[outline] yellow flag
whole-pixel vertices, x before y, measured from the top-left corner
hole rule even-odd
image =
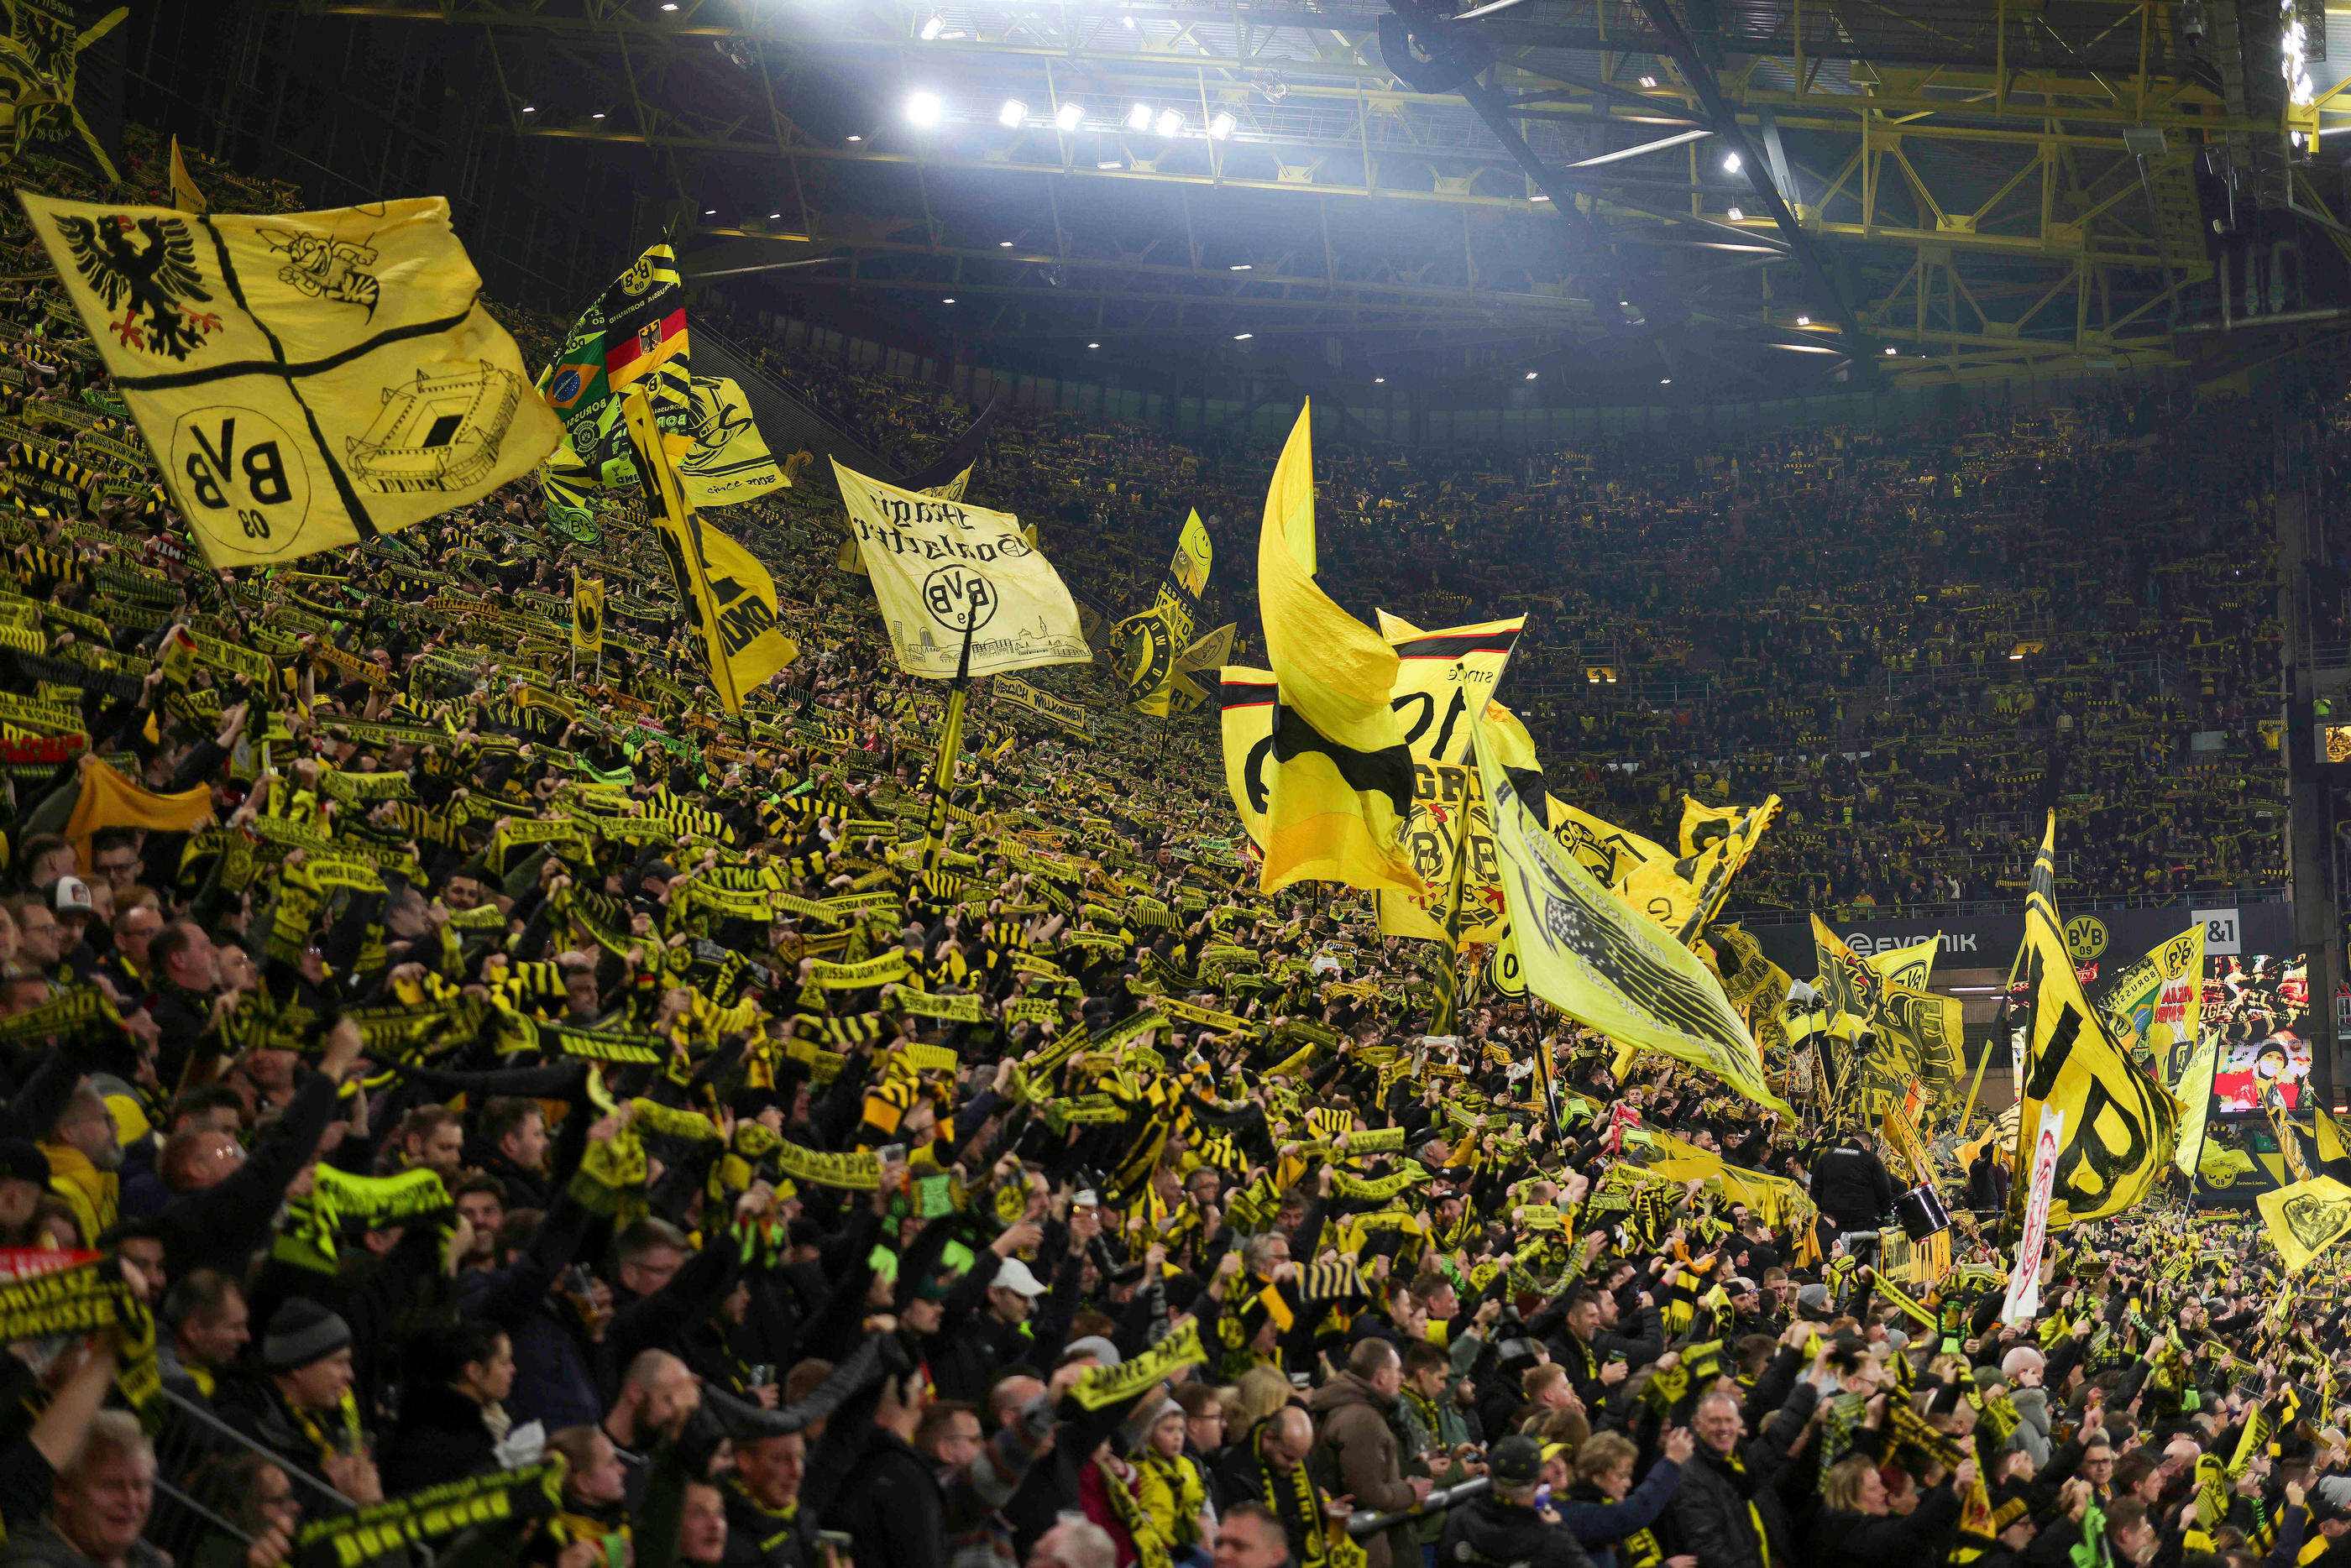
[[[1167,709],[1171,714],[1184,714],[1195,711],[1205,702],[1209,691],[1196,677],[1221,669],[1230,659],[1237,628],[1236,623],[1228,623],[1196,639],[1176,658],[1169,678],[1170,688]]]
[[[1224,771],[1229,796],[1250,842],[1263,848],[1266,816],[1270,805],[1271,726],[1276,687],[1272,671],[1249,666],[1228,665],[1220,670],[1219,695]]]
[[[2201,920],[2152,950],[2112,978],[2097,1002],[2116,1037],[2165,1083],[2176,1083],[2199,1036],[2205,929]]]
[[[173,205],[178,211],[200,214],[209,212],[209,203],[193,180],[186,167],[177,138],[173,135],[170,143],[170,182]]]
[[[1139,711],[1160,716],[1169,712],[1176,661],[1190,648],[1212,562],[1212,541],[1195,509],[1188,515],[1152,608],[1120,621],[1113,631],[1116,667],[1129,691],[1131,704]],[[1220,665],[1225,658],[1219,654],[1211,663]]]
[[[1315,557],[1310,406],[1302,408],[1270,483],[1258,551],[1259,598],[1270,665],[1279,689],[1272,719],[1270,784],[1261,888],[1270,891],[1302,879],[1331,880],[1366,889],[1426,890],[1401,842],[1414,792],[1410,753],[1388,701],[1398,666],[1395,651],[1329,597],[1313,581]]]
[[[2351,1146],[2347,1146],[2340,1126],[2327,1110],[2314,1102],[2313,1108],[2315,1120],[2315,1141],[2319,1158],[2323,1165],[2351,1158]]]
[[[658,421],[661,399],[667,398],[684,410],[684,428],[692,444],[675,462],[688,504],[697,508],[744,502],[790,485],[758,427],[740,385],[732,379],[690,374],[681,358],[662,366],[653,378]]]
[[[1865,961],[1889,984],[1923,992],[1927,988],[1940,945],[1939,935],[1904,948],[1882,950],[1872,954]]]
[[[834,462],[833,467],[857,544],[902,670],[925,678],[952,679],[961,666],[966,630],[972,632],[968,674],[975,678],[1049,665],[1092,661],[1070,591],[1051,566],[1023,535],[1017,517],[962,502],[934,497],[870,479]]]
[[[1400,663],[1389,701],[1405,730],[1405,741],[1416,758],[1451,763],[1467,762],[1472,717],[1492,698],[1526,618],[1521,617],[1426,631],[1383,609],[1377,612],[1381,636],[1395,650]]]
[[[2292,1273],[2303,1269],[2351,1230],[2351,1189],[2332,1178],[2322,1176],[2258,1194],[2256,1200],[2269,1236]]]
[[[1694,889],[1698,908],[1675,934],[1686,943],[1694,942],[1725,902],[1731,879],[1747,861],[1781,805],[1776,794],[1757,807],[1709,806],[1686,795],[1680,828],[1681,856],[1674,867],[1676,874]]]
[[[605,586],[601,578],[584,578],[575,567],[573,574],[574,586],[571,646],[577,651],[592,654],[600,652],[603,641]]]
[[[2218,1037],[2197,1044],[2172,1091],[2184,1106],[2176,1144],[2175,1163],[2184,1175],[2194,1175],[2199,1168],[2220,1047]],[[2324,1159],[2327,1126],[2332,1124],[2322,1110],[2320,1141]]]
[[[1479,770],[1451,763],[1415,761],[1415,800],[1406,830],[1406,847],[1430,891],[1421,897],[1384,889],[1377,894],[1378,929],[1384,936],[1419,940],[1495,944],[1505,921],[1488,807]],[[1458,940],[1448,937],[1447,927],[1457,857],[1464,855]]]
[[[164,208],[62,202],[18,192],[33,227],[162,470],[177,505],[214,567],[278,565],[407,527],[481,497],[529,470],[557,444],[558,421],[531,388],[515,342],[479,305],[480,280],[451,228],[446,201],[425,198],[308,213],[195,216]]]
[[[798,647],[778,628],[777,597],[771,577],[757,559],[687,508],[643,389],[633,387],[621,394],[624,416],[641,460],[648,465],[659,504],[650,520],[670,566],[680,601],[689,620],[703,633],[713,687],[727,714],[740,713],[743,694],[796,659]]]
[[[1696,1065],[1761,1105],[1785,1113],[1787,1106],[1769,1086],[1754,1040],[1719,982],[1696,954],[1614,897],[1551,837],[1498,759],[1503,744],[1481,713],[1477,742],[1513,943],[1528,990],[1586,1025],[1603,1032],[1624,1049],[1654,1052]]]
[[[2032,1147],[2044,1106],[2064,1111],[2064,1143],[2058,1158],[2049,1222],[2051,1230],[2124,1211],[2137,1204],[2153,1186],[2175,1151],[2182,1108],[2168,1091],[2135,1068],[2082,990],[2053,898],[2055,815],[2052,812],[2031,874],[2022,963],[2033,997],[2020,1120],[2020,1147]]]

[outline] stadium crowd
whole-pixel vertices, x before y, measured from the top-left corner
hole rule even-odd
[[[915,866],[939,693],[897,675],[823,509],[793,493],[727,518],[776,571],[803,655],[732,733],[705,718],[657,551],[616,511],[579,539],[518,490],[362,548],[235,580],[195,567],[75,324],[38,286],[0,285],[11,506],[0,613],[7,849],[0,915],[0,1251],[22,1308],[0,1366],[0,1568],[393,1563],[428,1542],[439,1564],[1399,1568],[1407,1563],[1752,1568],[1800,1563],[2275,1564],[2351,1561],[2341,1271],[2295,1276],[2243,1221],[2155,1206],[2057,1238],[2033,1312],[2002,1324],[2001,1254],[1971,1241],[1929,1293],[1882,1241],[1896,1187],[1869,1139],[1784,1118],[1673,1064],[1635,1063],[1535,1003],[1475,1000],[1452,1034],[1428,1035],[1430,978],[1352,894],[1256,892],[1207,748],[1098,705],[1074,733],[991,692],[979,701],[940,874]],[[1556,772],[1604,807],[1660,809],[1677,784],[1790,795],[1781,895],[1902,898],[2021,877],[2011,840],[1967,826],[1932,757],[1994,736],[2095,792],[2116,842],[2075,876],[2169,877],[2168,822],[2221,836],[2243,801],[2179,774],[2178,725],[2226,725],[2258,676],[2259,612],[2209,533],[2184,570],[2057,536],[2057,503],[2158,488],[2179,452],[2132,433],[2177,411],[2106,402],[2061,424],[1944,435],[1946,496],[1933,432],[1809,440],[1701,467],[1613,455],[1499,477],[1334,451],[1325,555],[1350,599],[1371,594],[1371,539],[1395,527],[1434,565],[1395,608],[1432,625],[1498,610],[1477,529],[1544,551],[1558,523],[1586,550],[1573,601],[1619,641],[1632,684],[1674,667],[1713,693],[1687,705],[1583,710],[1564,643],[1528,658]],[[1056,561],[1110,607],[1164,562],[1171,493],[1217,512],[1225,559],[1246,558],[1250,453],[1072,435],[1056,420],[1015,422],[977,493],[1045,521]],[[1822,546],[1763,552],[1807,578],[1777,613],[1731,614],[1752,574],[1695,560],[1720,507]],[[613,587],[602,659],[573,673],[562,643],[571,566],[587,561]],[[1979,701],[2030,604],[2049,675]],[[1801,723],[1797,754],[1736,699],[1747,689]],[[90,1316],[37,1315],[50,1270]],[[231,203],[286,202],[203,165]],[[2070,686],[2083,649],[2115,674]]]

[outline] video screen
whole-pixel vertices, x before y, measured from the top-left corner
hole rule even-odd
[[[2304,1026],[2308,1006],[2306,977],[2300,956],[2258,955],[2210,959],[2202,999],[2202,1024],[2206,1038],[2218,1041],[2210,1111],[2217,1116],[2261,1113],[2273,1096],[2289,1111],[2298,1108],[2311,1065],[2310,1044]]]

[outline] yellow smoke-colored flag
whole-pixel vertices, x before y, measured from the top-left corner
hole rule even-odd
[[[575,567],[573,574],[573,612],[571,627],[571,647],[577,651],[593,654],[601,651],[604,634],[605,586],[601,578],[584,578]]]
[[[2347,1146],[2341,1127],[2325,1107],[2314,1104],[2315,1141],[2318,1156],[2322,1163],[2329,1163],[2351,1158],[2351,1146]]]
[[[1697,1065],[1758,1103],[1784,1113],[1788,1108],[1768,1084],[1755,1042],[1720,984],[1697,955],[1615,898],[1552,838],[1499,760],[1504,744],[1480,713],[1476,744],[1485,784],[1512,941],[1529,990],[1628,1051],[1649,1051]]]
[[[778,630],[777,593],[768,571],[748,553],[687,508],[643,389],[632,388],[622,394],[623,412],[641,462],[647,464],[656,502],[650,519],[671,568],[681,605],[704,637],[712,685],[727,714],[740,713],[743,695],[797,658],[797,644]]]
[[[1679,830],[1681,852],[1673,871],[1694,890],[1697,909],[1675,933],[1685,943],[1693,943],[1724,904],[1731,880],[1747,861],[1781,805],[1776,794],[1757,807],[1709,806],[1686,795]]]
[[[210,212],[209,203],[189,173],[177,139],[174,135],[170,141],[170,180],[173,206],[179,211],[199,214]]]
[[[2020,1148],[2032,1147],[2043,1107],[2053,1106],[2064,1112],[2064,1142],[2058,1158],[2048,1223],[2053,1230],[2124,1211],[2137,1204],[2152,1188],[2175,1152],[2183,1107],[2167,1090],[2136,1069],[2081,988],[2053,898],[2055,814],[2052,811],[2029,882],[2022,964],[2033,998],[2020,1121]]]
[[[2259,1194],[2256,1199],[2270,1238],[2291,1271],[2299,1271],[2351,1231],[2351,1189],[2332,1178],[2321,1176]]]
[[[1259,600],[1277,693],[1272,722],[1270,795],[1260,887],[1268,892],[1305,878],[1426,895],[1426,885],[1404,849],[1403,833],[1414,794],[1411,756],[1388,699],[1399,662],[1393,649],[1341,608],[1313,581],[1315,556],[1310,405],[1302,408],[1270,483],[1258,551]]]
[[[2193,1176],[2203,1168],[2205,1135],[2220,1049],[2218,1038],[2199,1043],[2172,1090],[2183,1108],[2176,1146],[2175,1163],[2183,1174]],[[2324,1159],[2327,1127],[2332,1121],[2321,1111],[2320,1145]]]
[[[1270,804],[1271,721],[1277,686],[1271,670],[1230,664],[1220,670],[1219,695],[1224,770],[1229,795],[1238,815],[1251,842],[1263,848],[1266,818]]]
[[[34,230],[162,468],[174,501],[214,567],[277,565],[392,533],[477,499],[532,469],[557,443],[559,421],[531,388],[516,343],[479,305],[480,280],[451,227],[447,202],[429,197],[307,213],[192,216],[168,208],[60,202],[18,192]]]

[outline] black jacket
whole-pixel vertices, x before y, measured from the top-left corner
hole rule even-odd
[[[1910,1515],[1872,1516],[1856,1512],[1822,1511],[1811,1532],[1804,1561],[1820,1568],[1884,1568],[1892,1563],[1940,1562],[1948,1552],[1959,1513],[1959,1502],[1948,1481],[1923,1493]]]
[[[1773,1480],[1786,1462],[1787,1449],[1810,1417],[1818,1391],[1807,1383],[1797,1386],[1761,1436],[1745,1440],[1737,1451],[1741,1465],[1737,1469],[1701,1441],[1666,1512],[1672,1537],[1670,1551],[1692,1553],[1707,1568],[1762,1568],[1762,1555],[1754,1533],[1753,1518],[1760,1517],[1769,1540],[1772,1563],[1795,1563],[1792,1535]]]
[[[1438,1563],[1475,1568],[1591,1568],[1592,1559],[1565,1525],[1548,1523],[1531,1507],[1505,1502],[1487,1494],[1448,1512],[1437,1552]]]
[[[408,1386],[403,1396],[400,1417],[380,1453],[381,1475],[386,1495],[396,1495],[496,1469],[495,1441],[483,1418],[483,1408],[444,1383],[426,1382]]]
[[[1878,1155],[1847,1141],[1840,1141],[1817,1156],[1812,1168],[1811,1199],[1842,1231],[1875,1230],[1892,1207],[1896,1189]]]
[[[847,1533],[852,1538],[852,1560],[899,1568],[947,1568],[944,1501],[931,1462],[893,1433],[873,1426],[843,1485],[822,1510],[820,1527]]]

